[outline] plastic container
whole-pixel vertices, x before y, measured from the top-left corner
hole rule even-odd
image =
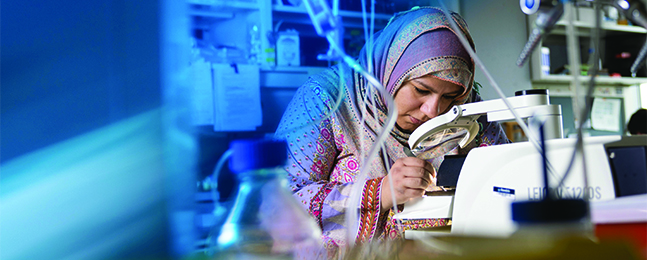
[[[240,182],[237,197],[217,239],[216,259],[325,259],[326,255],[321,242],[321,231],[314,220],[296,200],[287,186],[286,173],[283,168],[287,155],[285,142],[269,140],[238,140],[231,143],[232,157],[230,163],[230,169],[237,175]]]
[[[528,239],[536,241],[556,241],[565,238],[573,238],[581,240],[595,240],[593,230],[592,224],[587,216],[588,208],[588,203],[580,199],[546,199],[538,201],[526,201],[514,202],[512,205],[512,217],[518,229],[512,234],[512,238],[519,239]]]

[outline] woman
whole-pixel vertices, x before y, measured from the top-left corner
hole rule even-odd
[[[416,8],[396,15],[383,30],[376,34],[369,65],[367,45],[362,49],[359,61],[364,68],[372,67],[372,73],[393,97],[397,108],[396,125],[386,139],[384,149],[371,161],[364,161],[387,117],[388,108],[382,96],[374,91],[367,93],[367,80],[360,74],[341,64],[309,79],[296,93],[285,113],[277,130],[277,137],[287,139],[290,156],[287,167],[290,185],[296,197],[316,220],[322,229],[327,246],[333,247],[348,245],[345,217],[351,190],[359,184],[362,191],[357,242],[368,241],[375,238],[396,238],[402,234],[392,217],[393,197],[398,205],[424,194],[426,188],[435,184],[435,174],[445,154],[464,154],[473,147],[509,142],[499,125],[481,120],[481,131],[476,139],[464,149],[443,146],[425,152],[417,157],[408,157],[404,152],[410,134],[424,122],[446,112],[451,106],[481,100],[473,89],[474,79],[474,63],[455,33],[461,33],[472,41],[464,21],[457,13],[452,15],[462,32],[454,32],[442,11],[435,8]],[[401,225],[405,229],[447,225],[450,220],[442,219],[407,221]],[[369,180],[361,183],[354,182],[362,167],[369,167]],[[344,98],[337,108],[335,99],[343,94]],[[394,194],[389,187],[389,177],[393,182]]]

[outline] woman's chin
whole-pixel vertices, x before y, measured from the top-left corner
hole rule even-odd
[[[395,127],[396,127],[401,131],[409,134],[413,132],[413,130],[416,130],[416,127],[411,127],[411,123],[403,124],[401,125],[406,125],[403,128],[400,124],[396,123],[395,122]]]
[[[411,133],[420,125],[417,125],[409,122],[405,124],[400,124],[396,123],[396,128],[397,126],[399,130],[407,133]]]

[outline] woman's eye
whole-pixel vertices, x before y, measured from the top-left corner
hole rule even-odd
[[[458,97],[458,95],[451,95],[447,96],[448,95],[444,96],[444,98],[452,100]]]
[[[421,89],[417,87],[414,87],[416,91],[417,92],[421,94],[426,94],[430,93],[430,91]]]

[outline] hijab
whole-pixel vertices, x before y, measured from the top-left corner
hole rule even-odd
[[[460,31],[453,30],[447,17],[440,9],[431,7],[419,7],[395,15],[384,29],[376,34],[375,39],[372,45],[365,45],[360,52],[359,63],[370,70],[375,78],[379,80],[393,98],[404,82],[427,75],[456,84],[463,87],[463,93],[457,97],[449,107],[465,103],[470,97],[474,80],[474,63],[469,54],[464,48],[457,35],[463,34],[474,50],[474,45],[465,22],[457,13],[451,13],[451,17],[458,26]],[[364,117],[357,115],[352,117],[363,119],[364,123],[356,122],[360,128],[364,128],[361,149],[367,154],[369,148],[376,140],[377,134],[382,130],[387,118],[388,108],[385,102],[385,97],[375,90],[371,91],[366,80],[357,72],[346,72],[354,75],[346,86],[354,86],[349,91],[349,101]],[[404,147],[408,147],[407,141],[410,134],[393,127],[390,133],[391,138],[387,138],[385,147],[389,156],[391,163],[397,158],[406,157],[403,151]],[[417,157],[425,159],[435,158],[444,155],[455,148],[455,144],[430,150]],[[438,161],[434,166],[440,165]]]

